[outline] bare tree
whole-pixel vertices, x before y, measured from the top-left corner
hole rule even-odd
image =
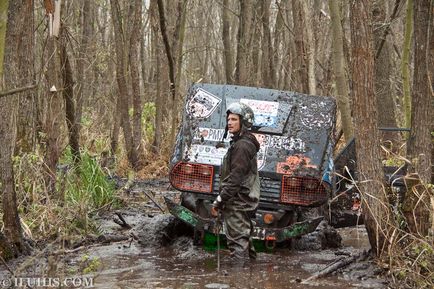
[[[407,154],[408,158],[413,162],[414,168],[423,182],[429,183],[431,178],[431,145],[432,147],[430,126],[432,118],[430,107],[432,104],[432,97],[430,89],[431,85],[428,78],[428,60],[430,42],[428,37],[429,33],[429,22],[432,9],[431,4],[432,0],[422,0],[420,1],[414,1],[414,35],[415,41],[413,90],[412,98],[411,131],[408,143]]]
[[[307,45],[305,41],[306,37],[305,28],[306,19],[304,13],[303,7],[302,0],[292,0],[292,9],[294,32],[294,36],[296,51],[297,55],[293,59],[293,69],[298,79],[294,82],[298,84],[297,89],[300,92],[307,93],[309,92],[308,81],[307,49]]]
[[[411,53],[411,45],[413,26],[413,0],[407,0],[407,8],[405,24],[403,51],[401,62],[401,68],[403,87],[403,95],[404,117],[404,125],[409,128],[411,124],[411,75],[410,71]]]
[[[119,92],[117,103],[119,109],[121,126],[123,130],[125,147],[126,147],[128,158],[131,165],[135,170],[140,170],[142,166],[139,159],[137,149],[134,145],[133,136],[129,116],[129,100],[127,82],[127,47],[125,39],[126,35],[124,33],[118,0],[110,0],[113,25],[114,27],[116,55],[116,76]]]
[[[331,22],[333,34],[332,48],[333,60],[333,68],[335,77],[336,89],[336,95],[339,109],[341,116],[341,121],[345,139],[347,143],[353,137],[353,127],[352,123],[349,96],[348,84],[345,71],[345,58],[343,48],[343,36],[338,1],[334,0],[329,0],[329,6],[331,17]]]
[[[273,87],[275,80],[275,73],[273,45],[272,40],[270,28],[270,8],[271,0],[261,1],[261,15],[263,36],[263,40],[261,41],[262,59],[262,81],[265,87]]]
[[[374,34],[375,50],[379,51],[380,46],[382,46],[381,50],[378,56],[375,60],[375,91],[377,98],[378,121],[380,126],[385,127],[396,127],[395,106],[393,98],[394,94],[394,88],[391,81],[391,71],[392,67],[391,54],[392,56],[390,42],[385,35],[385,31],[389,27],[385,25],[386,17],[386,10],[385,1],[378,0],[374,2],[373,8]],[[391,144],[398,145],[398,134],[393,132],[382,132],[381,137],[384,143],[390,147]]]
[[[52,36],[48,36],[47,43],[47,49],[46,53],[48,65],[45,75],[45,103],[46,113],[43,130],[45,134],[45,144],[46,182],[49,193],[50,191],[54,196],[56,181],[56,169],[61,152],[60,149],[61,144],[60,127],[64,118],[62,107],[62,95],[59,91],[61,84],[59,77],[60,70],[58,41],[56,37]]]
[[[253,0],[246,0],[242,1],[240,0],[240,19],[237,38],[237,49],[236,64],[235,79],[238,85],[246,85],[248,82],[248,74],[249,44],[251,36],[252,27],[253,9]]]
[[[141,32],[142,20],[142,0],[136,0],[132,2],[131,1],[133,17],[133,26],[131,30],[129,57],[131,80],[133,107],[133,142],[134,150],[137,150],[139,158],[144,153],[142,143],[142,96],[140,86],[139,55],[138,57]]]
[[[34,17],[34,1],[30,0],[26,1],[20,0],[20,8],[16,12],[18,15],[16,25],[16,40],[8,45],[15,45],[14,51],[17,55],[17,68],[19,72],[17,76],[16,85],[20,87],[28,85],[36,82],[35,75],[35,66],[34,62],[35,58]],[[36,129],[35,130],[36,122],[35,108],[36,96],[34,90],[29,90],[19,94],[19,108],[17,118],[17,140],[15,152],[30,152],[34,149]]]
[[[24,242],[18,211],[12,160],[15,145],[16,135],[16,124],[15,119],[18,106],[18,100],[15,94],[0,98],[0,186],[2,193],[2,203],[4,230],[4,236],[0,233],[0,247],[2,250],[1,255],[8,259],[26,250],[26,246]],[[2,88],[8,88],[13,87],[17,78],[17,59],[17,52],[12,44],[5,46],[5,43],[13,43],[18,40],[17,35],[18,22],[20,21],[18,12],[23,7],[21,1],[14,1],[9,4],[3,2],[0,6],[2,16],[6,16],[7,9],[7,17],[1,19],[7,19],[7,29],[1,29],[1,40],[0,49],[4,54],[4,63],[0,69],[9,72],[4,75],[0,74],[4,80]],[[2,23],[2,28],[6,28],[6,20]]]
[[[188,0],[178,1],[177,10],[177,19],[173,39],[173,43],[174,53],[176,53],[175,63],[176,67],[175,85],[174,90],[173,109],[171,126],[170,137],[170,144],[173,144],[175,140],[177,124],[179,120],[178,117],[181,112],[179,108],[179,93],[182,74],[183,56],[183,52],[185,32],[185,28],[187,15],[187,10]]]
[[[273,57],[273,61],[275,68],[275,83],[272,85],[276,88],[282,88],[283,73],[281,73],[282,69],[285,50],[286,46],[281,42],[285,40],[284,13],[282,10],[281,5],[283,1],[278,2],[278,8],[276,17],[274,33],[274,40],[273,48],[274,46]],[[283,51],[279,54],[280,49]]]
[[[315,72],[316,63],[315,65],[316,59],[316,39],[314,38],[313,25],[313,19],[311,11],[314,10],[309,7],[309,1],[302,1],[302,5],[303,13],[305,19],[306,35],[307,40],[306,45],[307,68],[308,84],[308,90],[309,94],[313,95],[317,95],[316,88],[317,85],[316,80],[316,70]]]
[[[6,29],[8,16],[7,18],[8,8],[9,2],[8,1],[4,1],[0,2],[0,76],[3,77],[3,65],[4,61],[5,45]]]
[[[371,0],[360,0],[351,2],[350,15],[351,19],[350,23],[351,27],[351,51],[352,61],[351,68],[352,84],[353,112],[354,122],[356,126],[355,134],[356,142],[356,151],[358,163],[358,176],[362,196],[364,212],[364,219],[370,243],[374,253],[379,256],[384,249],[388,233],[385,225],[387,224],[389,215],[389,207],[385,190],[383,186],[383,172],[380,160],[380,150],[378,141],[379,137],[377,120],[376,97],[374,90],[374,53],[372,41]]]
[[[169,74],[170,86],[170,90],[172,97],[172,101],[173,103],[176,97],[175,90],[175,62],[173,56],[173,51],[170,46],[170,42],[169,37],[167,32],[166,21],[165,11],[164,4],[163,0],[156,0],[159,14],[160,29],[162,36],[166,54],[168,62]]]
[[[413,89],[411,107],[412,107],[411,122],[411,131],[407,146],[407,157],[411,160],[410,171],[417,174],[422,183],[427,184],[431,181],[432,171],[431,161],[432,155],[431,127],[432,117],[430,106],[432,103],[431,84],[428,77],[428,64],[430,60],[428,59],[430,43],[430,25],[427,25],[432,16],[432,0],[422,0],[420,1],[414,1],[414,40],[415,40]],[[430,227],[430,192],[423,186],[417,185],[417,183],[411,185],[406,195],[406,204],[414,210],[407,217],[409,228],[411,232],[426,236]]]
[[[81,42],[78,51],[78,56],[76,63],[77,84],[75,100],[75,105],[76,105],[74,121],[71,125],[75,133],[69,137],[76,138],[72,142],[79,143],[80,141],[80,135],[82,114],[85,99],[90,97],[87,94],[91,91],[89,88],[90,83],[89,79],[91,74],[88,72],[90,71],[88,63],[90,62],[87,60],[92,58],[90,54],[90,45],[94,32],[93,25],[94,27],[93,19],[95,16],[95,4],[91,1],[84,0],[80,2],[81,26]],[[79,157],[79,151],[76,153]]]
[[[222,9],[222,35],[224,50],[224,57],[225,69],[226,81],[228,84],[232,84],[234,80],[233,79],[233,51],[231,43],[231,37],[230,28],[231,30],[229,15],[229,0],[223,0]]]
[[[157,0],[160,28],[167,58],[169,71],[170,89],[170,93],[172,97],[172,108],[170,138],[170,145],[174,142],[177,117],[179,112],[177,102],[177,79],[181,76],[176,74],[181,72],[182,58],[182,52],[185,23],[185,16],[187,4],[187,0],[177,3],[177,14],[175,27],[172,41],[170,41],[168,32],[167,31],[167,23],[166,13],[163,0]]]
[[[159,47],[159,38],[158,11],[157,0],[151,1],[149,11],[150,15],[151,31],[151,44],[152,56],[155,60],[154,70],[151,76],[154,82],[156,82],[155,97],[156,112],[155,121],[154,137],[152,146],[154,153],[158,153],[161,149],[162,139],[163,116],[165,107],[164,105],[165,101],[165,94],[161,94],[161,55]]]
[[[60,52],[60,60],[62,79],[63,87],[62,91],[65,102],[65,111],[66,121],[68,129],[69,143],[74,160],[75,163],[78,163],[80,159],[79,130],[76,118],[76,113],[74,99],[74,85],[73,74],[71,65],[67,51],[68,38],[66,29],[63,25],[61,29]]]

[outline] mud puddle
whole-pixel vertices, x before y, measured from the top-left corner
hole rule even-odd
[[[83,246],[55,256],[54,265],[49,263],[50,253],[38,256],[32,264],[25,272],[21,272],[21,276],[58,276],[62,278],[72,276],[92,278],[92,286],[72,286],[63,288],[180,288],[184,289],[203,288],[324,288],[342,289],[355,288],[385,288],[384,280],[378,277],[378,268],[369,261],[356,262],[330,276],[318,279],[305,284],[299,282],[337,260],[360,252],[367,249],[369,245],[364,227],[339,229],[339,233],[342,238],[342,247],[333,249],[314,250],[278,249],[272,253],[258,253],[258,259],[246,265],[235,267],[228,262],[228,250],[222,250],[220,255],[221,259],[219,272],[217,261],[217,252],[207,252],[201,247],[193,246],[190,228],[177,221],[171,216],[162,212],[154,202],[164,207],[163,195],[176,199],[177,193],[169,190],[166,182],[148,182],[129,188],[127,193],[132,197],[126,208],[101,216],[97,219],[101,233],[127,236],[129,240],[108,244],[95,244]],[[115,212],[121,215],[131,228],[125,229],[114,222]],[[11,277],[8,271],[1,270],[0,275],[3,279]],[[22,260],[10,265],[13,269],[19,266],[19,262],[29,262]],[[46,287],[32,286],[32,288],[54,288]],[[306,240],[315,239],[307,236]]]
[[[334,249],[307,251],[291,250],[287,248],[277,249],[272,253],[258,253],[258,259],[243,266],[234,267],[228,260],[228,250],[220,250],[220,268],[218,272],[217,252],[209,252],[200,247],[194,245],[187,227],[178,222],[171,215],[156,213],[149,214],[138,208],[134,210],[128,209],[124,212],[125,218],[133,227],[132,232],[139,239],[132,241],[127,241],[106,246],[98,246],[82,252],[91,258],[99,260],[101,264],[94,276],[95,288],[253,288],[331,288],[335,289],[344,288],[384,288],[384,280],[378,279],[375,266],[367,261],[357,262],[340,271],[339,273],[304,284],[300,282],[335,261],[344,257],[356,254],[367,249],[369,245],[364,227],[338,229],[343,241],[343,246]],[[109,219],[102,219],[102,225],[107,231],[118,230]]]
[[[325,250],[314,252],[290,251],[286,249],[281,249],[273,253],[259,253],[257,260],[241,267],[235,267],[228,262],[228,251],[221,251],[221,257],[220,272],[217,271],[217,252],[209,253],[198,247],[194,247],[191,240],[187,237],[180,237],[172,245],[165,247],[145,247],[133,242],[130,247],[128,242],[120,243],[93,248],[83,253],[92,258],[100,260],[101,266],[95,274],[94,280],[95,288],[336,288],[383,288],[383,283],[372,276],[373,272],[366,272],[373,266],[365,262],[364,267],[360,267],[355,270],[347,269],[343,273],[333,276],[319,279],[308,284],[300,284],[298,280],[307,278],[333,261],[343,254],[353,254],[358,250],[351,247],[345,247],[338,250]]]

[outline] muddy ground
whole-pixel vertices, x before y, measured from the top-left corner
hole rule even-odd
[[[341,246],[337,248],[324,248],[324,231],[326,226],[322,225],[317,231],[294,242],[292,249],[280,248],[271,253],[259,253],[256,261],[234,268],[228,261],[228,253],[226,249],[220,252],[221,264],[218,272],[217,259],[217,252],[210,252],[193,245],[190,229],[176,221],[172,216],[161,211],[158,205],[164,209],[163,194],[177,200],[180,194],[169,189],[167,180],[137,182],[123,191],[129,205],[119,210],[104,213],[96,217],[100,233],[106,237],[106,242],[101,238],[60,248],[58,244],[45,244],[34,250],[32,256],[18,259],[8,263],[8,269],[3,265],[0,274],[0,288],[13,288],[10,283],[20,283],[15,288],[183,288],[331,288],[387,288],[387,283],[381,276],[381,271],[369,258],[354,262],[332,274],[309,282],[303,282],[315,273],[339,260],[359,254],[368,249],[369,245],[364,226],[341,229],[332,238],[342,238]],[[113,220],[119,220],[119,214],[131,228],[123,228]],[[126,185],[120,181],[118,185]],[[149,195],[156,203],[150,200]]]

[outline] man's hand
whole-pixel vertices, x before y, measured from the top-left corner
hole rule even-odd
[[[220,195],[218,195],[214,202],[213,202],[211,210],[211,215],[214,217],[218,217],[218,214],[219,210],[223,208],[223,204],[222,199]]]

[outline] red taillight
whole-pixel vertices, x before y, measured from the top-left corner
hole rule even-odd
[[[280,201],[284,203],[302,205],[306,206],[311,205],[315,203],[324,203],[327,199],[327,192],[325,187],[317,179],[309,177],[297,177],[285,175],[282,178],[282,184],[280,197]]]
[[[178,162],[172,169],[170,173],[170,181],[173,186],[177,189],[184,191],[198,192],[207,193],[211,193],[213,185],[213,173],[214,169],[212,165],[195,164],[182,162]]]

